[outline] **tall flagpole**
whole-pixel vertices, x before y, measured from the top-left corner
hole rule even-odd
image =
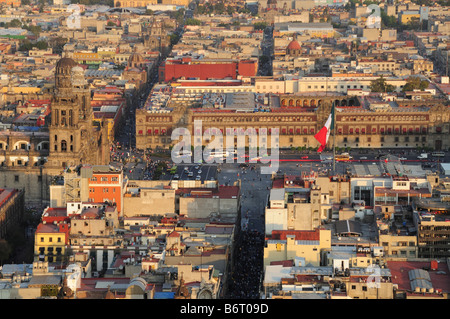
[[[336,127],[336,111],[334,103],[334,100],[332,103],[333,121],[333,174],[335,174],[336,170],[335,166],[336,162],[335,155],[336,157],[336,148],[335,150],[336,145],[335,141],[336,141],[335,137]]]

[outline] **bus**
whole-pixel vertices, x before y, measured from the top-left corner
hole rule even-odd
[[[336,161],[347,161],[353,158],[353,157],[347,154],[339,154],[341,155],[336,155],[335,157]]]
[[[229,152],[227,151],[214,151],[210,152],[210,157],[217,158],[225,158],[229,156]]]
[[[182,150],[181,152],[175,151],[173,151],[173,155],[176,157],[184,157],[184,156],[188,157],[192,156],[192,152],[187,150]]]
[[[445,155],[445,153],[443,152],[433,152],[432,155],[434,157],[444,157]]]

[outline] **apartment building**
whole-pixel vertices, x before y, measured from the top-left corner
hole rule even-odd
[[[265,210],[265,229],[266,235],[270,235],[273,230],[313,230],[319,226],[323,218],[321,210],[321,189],[308,180],[304,180],[298,176],[284,179],[274,180],[272,189],[269,196],[269,205]]]
[[[97,165],[79,165],[67,167],[64,171],[62,180],[50,186],[50,199],[51,207],[66,207],[67,203],[74,202],[78,202],[83,203],[87,202],[94,203],[103,203],[107,202],[111,205],[116,206],[120,215],[123,210],[123,190],[126,185],[127,180],[124,180],[122,171],[114,169],[109,166]]]
[[[36,227],[35,235],[34,254],[36,258],[40,261],[57,262],[61,262],[65,256],[66,249],[68,242],[70,225],[67,223],[56,223],[56,222],[49,224],[44,220]]]
[[[448,214],[449,210],[428,212],[428,210],[425,205],[421,206],[420,202],[416,204],[419,210],[414,212],[413,219],[414,217],[414,223],[417,229],[417,241],[418,257],[421,258],[444,259],[449,257],[450,253],[448,249],[450,234],[450,227],[448,224]],[[427,206],[432,210],[433,206]]]
[[[293,230],[273,230],[269,237],[266,240],[264,248],[264,266],[270,265],[271,263],[276,262],[289,260],[293,261],[300,258],[304,262],[303,266],[307,265],[311,265],[316,267],[321,265],[322,255],[327,251],[331,249],[331,231],[319,228],[311,231]]]
[[[175,189],[169,182],[159,181],[147,181],[135,180],[128,183],[123,196],[123,216],[130,218],[140,216],[138,215],[147,216],[155,216],[157,215],[162,216],[169,213],[175,213],[176,196]]]

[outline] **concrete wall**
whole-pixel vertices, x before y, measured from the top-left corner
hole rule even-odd
[[[8,168],[8,170],[0,170],[0,187],[7,188],[12,188],[23,189],[25,192],[25,202],[28,204],[40,204],[42,202],[46,203],[50,200],[49,195],[50,176],[48,176],[44,173],[42,173],[42,180],[38,177],[41,175],[39,168],[17,169]]]
[[[232,216],[233,215],[237,216],[238,208],[238,199],[230,199],[208,198],[198,198],[191,196],[187,197],[181,197],[179,200],[179,211],[180,215],[187,215],[191,218],[202,218],[210,216],[211,213],[219,213],[222,215]]]
[[[165,256],[165,265],[170,266],[176,267],[182,264],[201,265],[201,264],[206,265],[213,265],[215,269],[219,270],[220,272],[225,273],[227,261],[227,254],[212,254],[209,256],[191,256],[187,255],[181,256]],[[184,273],[183,277],[184,279]]]
[[[171,189],[167,190],[159,189],[154,189],[142,188],[140,192],[140,196],[134,196],[132,197],[124,196],[123,200],[124,210],[124,216],[129,217],[144,215],[163,215],[167,213],[175,213],[175,191]]]
[[[0,289],[0,299],[35,299],[41,296],[41,288],[18,288]]]
[[[279,209],[272,209],[266,208],[265,217],[265,234],[267,235],[271,235],[272,231],[275,230],[280,230],[287,229],[287,209],[283,208]]]

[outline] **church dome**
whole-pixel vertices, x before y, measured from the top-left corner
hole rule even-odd
[[[144,64],[145,58],[144,60],[143,56],[135,52],[134,53],[133,52],[129,58],[128,63],[128,67],[132,68],[139,67],[143,64]]]
[[[77,66],[77,64],[73,59],[64,57],[59,60],[56,65],[56,73],[61,74],[70,74],[73,67]]]
[[[288,50],[301,50],[301,47],[298,41],[294,40],[293,40],[288,44],[287,49]]]
[[[135,51],[130,57],[129,59],[130,63],[142,63],[144,60],[143,56],[137,53]]]
[[[77,64],[74,60],[70,58],[64,57],[65,58],[61,58],[57,63],[56,67],[59,68],[73,68],[71,67],[77,66]]]

